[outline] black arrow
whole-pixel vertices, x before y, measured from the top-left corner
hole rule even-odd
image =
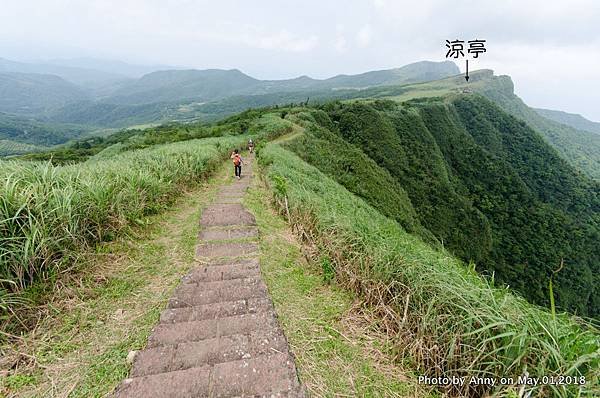
[[[467,58],[466,63],[466,72],[465,79],[468,83],[469,77],[468,61],[468,60]]]

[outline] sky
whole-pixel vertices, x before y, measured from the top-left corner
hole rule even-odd
[[[485,68],[513,77],[516,92],[530,105],[579,113],[592,120],[600,121],[600,0],[447,1],[443,0],[396,1],[390,0],[347,0],[343,1],[313,0],[218,1],[190,0],[0,0],[0,57],[16,60],[37,60],[61,58],[88,57],[123,60],[130,63],[172,65],[201,69],[211,68],[238,69],[256,78],[277,79],[306,75],[317,78],[397,67],[421,60],[443,61],[446,55],[445,40],[486,40],[487,53],[470,61],[470,70]],[[456,63],[464,71],[464,59]]]

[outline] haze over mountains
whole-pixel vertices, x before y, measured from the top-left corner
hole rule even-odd
[[[37,64],[17,62],[0,59],[0,111],[6,114],[0,116],[0,139],[38,145],[59,144],[78,135],[59,134],[56,140],[37,140],[38,134],[32,134],[31,125],[36,123],[39,131],[45,124],[47,131],[57,131],[65,124],[76,125],[81,133],[106,128],[119,128],[139,124],[197,118],[211,120],[254,105],[252,101],[242,100],[233,107],[229,104],[217,105],[218,110],[205,111],[196,107],[241,96],[276,95],[270,99],[261,99],[269,103],[305,99],[309,92],[324,92],[329,94],[339,89],[359,89],[379,85],[397,85],[438,79],[457,74],[459,69],[451,62],[422,62],[391,70],[375,71],[353,76],[341,75],[329,79],[319,80],[303,76],[295,79],[281,80],[257,80],[237,70],[180,70],[174,69],[146,72],[153,68],[139,67],[117,62],[103,62],[83,59],[61,64],[41,63]],[[276,93],[296,93],[281,96]],[[5,155],[12,152],[0,150]]]
[[[6,86],[4,90],[5,100],[9,100],[11,95],[24,95],[19,90],[26,91],[26,87],[45,86],[44,90],[51,94],[62,94],[69,83],[81,86],[80,91],[87,91],[88,99],[111,103],[131,105],[188,100],[210,101],[238,95],[253,95],[279,91],[296,91],[347,88],[361,88],[377,85],[402,84],[433,80],[457,74],[460,70],[451,62],[420,62],[395,69],[369,72],[357,75],[339,75],[329,79],[319,80],[304,76],[293,79],[281,80],[259,80],[246,75],[238,70],[176,70],[172,69],[146,72],[143,67],[109,64],[102,70],[50,64],[26,64],[0,59],[0,71],[4,80],[8,80],[17,72],[24,80],[21,87]],[[96,65],[99,63],[81,62],[77,65]],[[25,107],[19,111],[25,113],[33,113]],[[49,102],[47,107],[51,109],[58,104]],[[73,102],[81,100],[74,92]],[[56,75],[66,82],[56,79]]]
[[[580,116],[561,112],[529,108],[514,92],[514,86],[509,76],[494,76],[492,71],[475,71],[467,84],[455,63],[423,61],[388,70],[372,71],[356,75],[340,75],[326,79],[314,79],[307,76],[283,80],[258,80],[236,69],[228,70],[211,69],[207,70],[173,69],[157,70],[164,66],[145,67],[118,62],[82,58],[73,60],[57,60],[44,63],[25,63],[0,59],[0,155],[17,154],[54,145],[109,129],[121,128],[141,124],[197,120],[212,121],[249,108],[304,101],[308,98],[314,101],[368,97],[382,97],[399,96],[405,98],[440,95],[451,90],[473,90],[487,97],[509,113],[525,121],[536,130],[572,165],[593,178],[600,178],[600,124],[592,122]]]

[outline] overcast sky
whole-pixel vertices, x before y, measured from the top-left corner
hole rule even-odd
[[[366,0],[329,1],[325,0],[210,1],[198,0],[0,0],[0,57],[21,60],[72,57],[91,57],[117,59],[140,64],[164,64],[200,68],[236,68],[257,78],[285,78],[306,75],[321,78],[341,73],[357,73],[369,70],[390,68],[421,60],[445,60],[445,39],[486,39],[488,52],[470,64],[471,68],[492,68],[498,74],[508,74],[514,79],[517,93],[530,105],[580,113],[593,120],[600,121],[600,0],[473,1],[417,0],[410,1]]]

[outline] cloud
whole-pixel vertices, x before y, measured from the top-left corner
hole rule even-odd
[[[306,74],[322,78],[341,73],[359,73],[369,70],[389,68],[424,59],[443,60],[446,54],[445,39],[486,39],[488,52],[480,57],[474,67],[491,68],[514,77],[517,91],[528,101],[570,110],[585,109],[588,115],[600,120],[600,112],[596,104],[600,103],[600,28],[600,0],[547,1],[543,0],[472,0],[461,2],[450,0],[421,0],[414,2],[395,0],[347,0],[343,3],[318,0],[264,0],[259,3],[234,0],[30,0],[6,1],[2,3],[2,22],[0,26],[0,57],[22,59],[89,56],[121,59],[134,63],[174,64],[199,68],[237,68],[261,78],[283,78]],[[568,98],[560,93],[572,93]]]
[[[268,33],[258,32],[254,29],[241,35],[241,42],[251,47],[268,50],[277,50],[289,52],[306,52],[312,50],[317,46],[319,41],[318,36],[314,35],[310,35],[307,37],[300,37],[291,33],[285,29],[274,33]]]
[[[357,45],[362,48],[369,46],[371,44],[373,37],[373,30],[370,24],[366,24],[359,30],[356,37]]]
[[[336,32],[334,41],[333,45],[337,53],[341,54],[345,53],[348,49],[348,44],[344,31],[344,26],[341,24],[337,24],[336,27]]]
[[[379,9],[383,8],[387,6],[387,1],[385,0],[373,0],[373,4],[375,8],[379,8]]]

